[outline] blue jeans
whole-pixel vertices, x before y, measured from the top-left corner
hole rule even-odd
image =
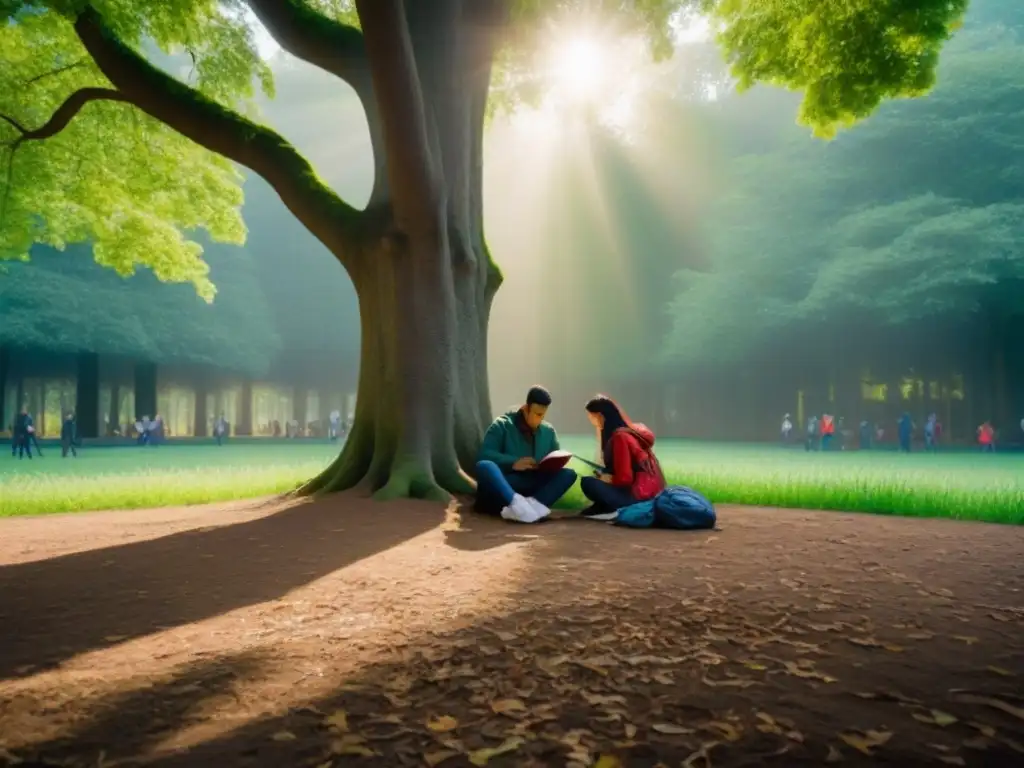
[[[592,502],[594,507],[611,512],[633,504],[635,500],[629,487],[616,486],[603,482],[595,477],[583,477],[581,481],[581,489],[585,496]]]
[[[572,486],[578,477],[572,469],[564,468],[554,473],[531,471],[503,473],[494,462],[487,460],[476,463],[476,477],[478,485],[476,509],[487,514],[498,515],[502,508],[509,505],[516,493],[526,497],[532,497],[545,506],[551,508]]]

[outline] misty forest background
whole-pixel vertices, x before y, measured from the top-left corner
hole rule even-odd
[[[684,45],[641,105],[641,121],[627,133],[589,121],[568,121],[538,136],[499,116],[489,130],[485,167],[485,217],[489,244],[507,279],[494,302],[489,353],[494,411],[519,402],[529,384],[544,382],[556,396],[552,419],[565,431],[586,431],[581,403],[599,389],[618,397],[633,417],[651,424],[664,435],[735,439],[774,439],[784,411],[801,420],[824,408],[856,422],[865,417],[890,426],[902,411],[938,413],[952,439],[969,439],[980,421],[991,418],[1009,439],[1017,439],[1024,410],[1024,315],[1019,299],[1024,271],[1024,5],[1010,0],[974,0],[965,25],[943,52],[937,88],[927,98],[884,105],[873,118],[825,143],[793,122],[800,96],[760,86],[741,96],[732,92],[713,42]],[[127,280],[95,264],[86,248],[34,249],[31,262],[4,263],[0,284],[0,345],[43,356],[87,351],[185,366],[206,365],[253,380],[332,380],[341,392],[355,392],[360,323],[354,288],[334,258],[288,213],[265,182],[247,173],[244,212],[250,235],[244,248],[204,243],[218,296],[209,306],[189,286],[163,284],[145,270]],[[298,146],[344,198],[360,206],[370,194],[373,171],[367,128],[357,99],[328,76],[279,53],[273,61],[278,97],[262,104],[264,119]]]

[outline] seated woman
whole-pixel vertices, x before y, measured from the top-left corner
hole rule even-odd
[[[606,396],[598,395],[584,406],[589,419],[597,431],[605,467],[610,473],[581,478],[581,491],[593,503],[581,513],[584,518],[599,520],[612,520],[619,509],[639,501],[651,499],[666,487],[659,463],[653,451],[654,435],[645,425],[631,423],[615,402]]]

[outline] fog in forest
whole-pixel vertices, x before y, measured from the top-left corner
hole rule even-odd
[[[937,89],[926,98],[884,105],[873,118],[826,143],[795,122],[800,95],[763,88],[735,94],[713,43],[690,40],[667,64],[636,63],[645,87],[620,106],[618,86],[609,86],[609,113],[533,112],[497,116],[488,128],[485,158],[485,219],[488,244],[505,277],[491,316],[489,350],[492,402],[496,412],[519,403],[529,384],[545,383],[556,397],[551,419],[570,431],[583,431],[582,402],[598,390],[617,396],[631,415],[668,435],[771,440],[785,412],[797,422],[827,410],[852,421],[892,421],[904,410],[939,413],[955,438],[985,418],[1013,424],[1024,415],[1023,324],[1018,300],[1024,266],[1024,8],[997,0],[975,0],[966,24],[944,51]],[[306,367],[305,378],[329,376],[354,393],[358,365],[359,319],[354,290],[340,265],[287,211],[265,183],[247,174],[244,215],[250,233],[245,247],[212,246],[208,252],[219,294],[211,310],[198,305],[185,286],[162,286],[187,311],[211,312],[235,301],[238,337],[218,337],[223,355],[260,355],[273,370]],[[355,95],[332,77],[276,52],[277,99],[261,103],[262,118],[293,142],[348,202],[365,205],[374,179],[368,131]],[[15,270],[45,270],[47,255],[36,260]]]

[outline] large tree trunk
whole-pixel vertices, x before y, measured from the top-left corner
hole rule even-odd
[[[482,156],[483,128],[495,28],[467,12],[474,4],[451,0],[429,4],[382,0],[357,4],[363,24],[387,161],[389,200],[375,215],[352,277],[359,298],[362,343],[355,423],[341,455],[326,471],[306,485],[301,492],[326,492],[358,487],[382,499],[412,497],[438,499],[475,489],[469,473],[484,429],[491,417],[487,375],[487,332],[491,303],[501,279],[487,252],[482,225]]]

